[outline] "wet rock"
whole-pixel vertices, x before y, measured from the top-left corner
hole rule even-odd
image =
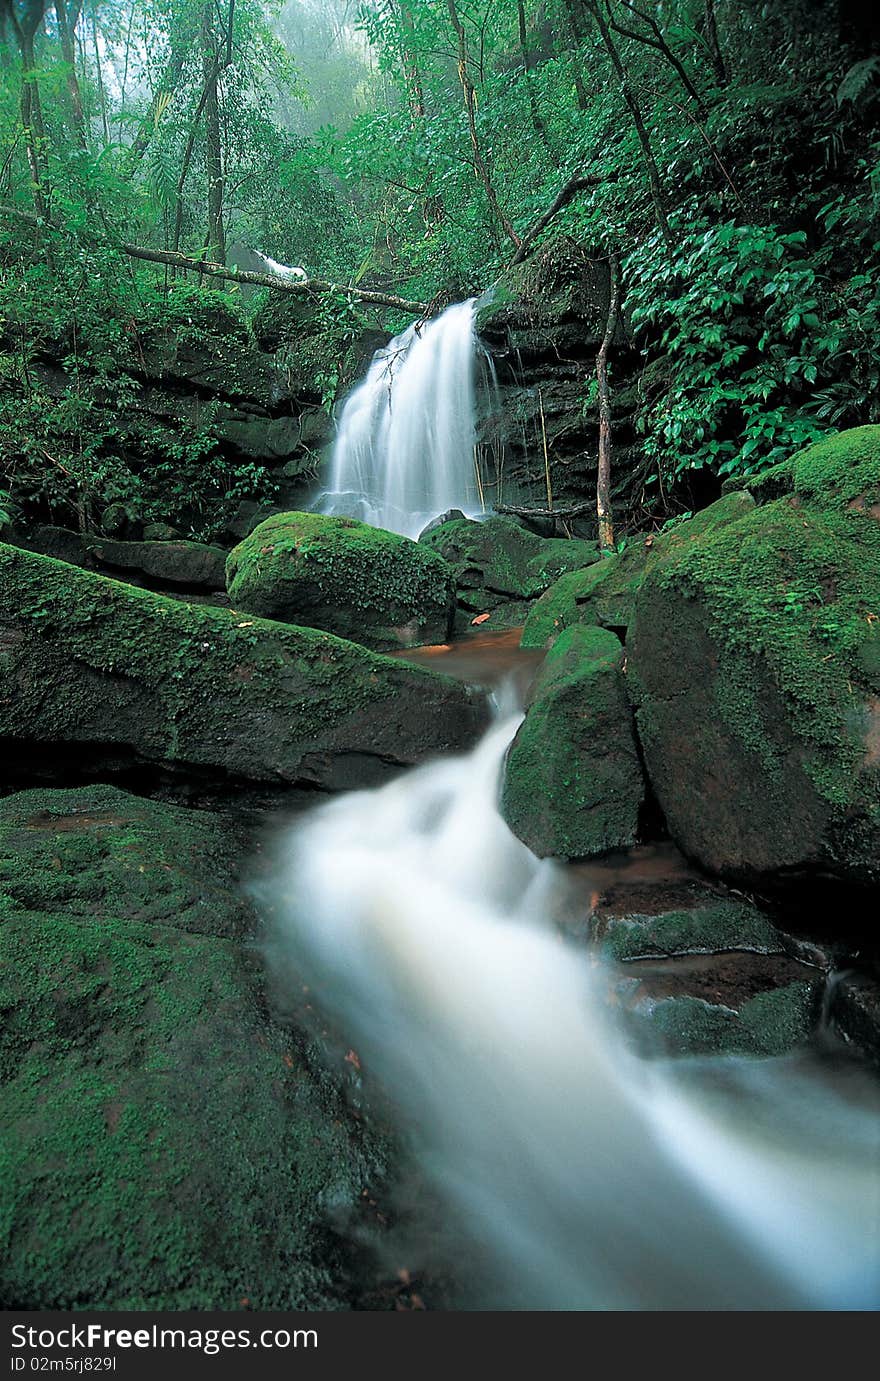
[[[623,651],[618,640],[606,630],[577,627],[564,632],[549,653],[536,678],[526,716],[508,752],[501,797],[501,812],[511,828],[538,856],[587,857],[627,847],[635,841],[644,786],[623,675]]]
[[[349,1112],[338,1081],[312,1067],[307,1042],[269,1017],[258,964],[237,938],[252,920],[234,882],[236,832],[212,816],[157,805],[102,787],[16,795],[0,803],[0,866],[4,881],[0,938],[0,1114],[6,1135],[0,1300],[6,1309],[320,1309],[346,1307],[346,1270],[333,1230],[384,1172],[389,1145]]]
[[[846,1041],[875,1063],[880,1064],[880,979],[875,974],[847,972],[835,980],[832,986],[829,1007],[829,1018],[832,1026]]]
[[[791,492],[746,510],[737,520],[663,552],[637,588],[634,620],[627,642],[628,682],[637,710],[637,725],[651,781],[675,841],[706,869],[744,882],[782,888],[829,880],[866,888],[880,880],[880,679],[873,665],[880,608],[880,524],[872,514],[874,493],[880,483],[880,427],[847,432],[805,452],[790,463]]]
[[[429,549],[404,537],[349,519],[306,513],[284,513],[264,521],[228,555],[226,588],[235,607],[301,626],[318,627],[380,650],[446,641],[452,619],[454,595],[452,572],[444,560]]]
[[[476,615],[488,613],[492,616],[491,627],[514,627],[524,622],[531,605],[561,574],[582,569],[598,559],[598,549],[592,541],[540,538],[510,517],[495,516],[479,522],[461,517],[428,529],[419,539],[420,543],[439,553],[452,567],[455,575],[458,608],[457,627],[465,628]]]
[[[93,761],[110,752],[165,770],[283,785],[315,785],[333,789],[375,782],[392,769],[472,741],[484,721],[484,705],[464,687],[431,672],[379,657],[359,646],[317,631],[273,623],[228,610],[186,604],[8,546],[0,546],[0,733],[8,755],[47,750],[47,744],[74,748]]]
[[[622,880],[594,896],[588,932],[606,963],[608,1001],[622,1014],[630,1033],[643,1049],[671,1054],[731,1054],[780,1055],[810,1038],[819,1020],[826,972],[792,957],[788,939],[752,901],[707,884],[687,870],[670,881],[628,883],[625,869]]]

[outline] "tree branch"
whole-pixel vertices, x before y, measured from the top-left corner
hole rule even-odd
[[[372,305],[388,307],[417,316],[425,316],[429,309],[428,304],[401,298],[395,295],[352,287],[317,278],[301,280],[282,277],[278,275],[234,269],[206,260],[195,259],[181,253],[148,248],[128,243],[117,243],[94,234],[77,233],[78,238],[87,239],[140,260],[174,267],[225,280],[270,288],[277,291],[299,295],[324,294],[339,294]],[[36,216],[0,204],[0,216],[38,232],[46,228],[68,234],[74,233],[57,226],[49,226]]]
[[[593,175],[588,177],[576,173],[560,190],[551,206],[542,214],[524,234],[520,244],[510,262],[512,266],[518,264],[528,255],[535,240],[543,231],[553,218],[581,192],[607,182],[617,181],[619,174],[614,173],[603,176]]]

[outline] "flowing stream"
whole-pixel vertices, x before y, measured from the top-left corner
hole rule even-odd
[[[614,1023],[595,958],[555,924],[571,901],[571,873],[537,859],[509,832],[496,807],[504,755],[520,720],[512,684],[492,726],[474,752],[423,767],[376,791],[351,793],[318,807],[289,830],[278,875],[267,886],[267,961],[283,979],[303,983],[390,1097],[424,1174],[475,1266],[474,1307],[550,1310],[867,1309],[880,1305],[880,1096],[874,1079],[853,1062],[812,1051],[776,1060],[639,1058]],[[378,354],[341,413],[329,488],[319,507],[412,535],[449,506],[474,510],[475,378],[478,354],[472,300],[404,333]]]
[[[848,1064],[842,1077],[811,1054],[774,1060],[643,1060],[630,1051],[610,1018],[592,962],[553,923],[567,896],[565,869],[537,859],[510,833],[496,809],[499,772],[520,716],[507,707],[472,754],[435,762],[376,791],[352,793],[313,810],[287,837],[282,875],[274,884],[269,963],[298,974],[391,1096],[423,1167],[459,1232],[478,1247],[493,1282],[492,1307],[546,1310],[869,1309],[880,1303],[880,1097],[868,1073]]]
[[[475,466],[477,372],[485,357],[477,342],[474,324],[474,299],[452,306],[432,321],[414,324],[375,354],[365,378],[348,397],[340,413],[327,487],[316,507],[323,513],[354,517],[378,527],[415,538],[431,518],[453,507],[472,515],[481,509]]]

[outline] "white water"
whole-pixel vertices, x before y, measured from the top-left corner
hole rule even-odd
[[[508,831],[495,807],[500,766],[519,719],[508,714],[470,755],[426,766],[377,791],[349,794],[315,810],[288,836],[283,874],[270,891],[275,919],[266,955],[277,972],[303,979],[398,1107],[421,1162],[464,1240],[478,1244],[499,1307],[519,1309],[629,1310],[866,1309],[880,1304],[880,1177],[877,1109],[860,1083],[849,1095],[805,1060],[644,1062],[629,1052],[605,1013],[586,954],[562,939],[551,920],[564,892],[562,869],[536,860]]]
[[[476,373],[480,355],[474,327],[474,299],[449,307],[442,315],[422,325],[413,325],[375,354],[365,379],[351,393],[340,412],[327,489],[316,506],[320,512],[358,518],[372,525],[415,538],[431,519],[453,507],[473,515],[481,510],[475,477]]]

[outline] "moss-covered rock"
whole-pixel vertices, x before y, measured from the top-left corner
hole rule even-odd
[[[637,707],[638,728],[650,777],[675,841],[706,868],[746,880],[823,876],[866,885],[880,880],[880,684],[876,672],[876,630],[880,615],[880,524],[844,490],[834,503],[808,503],[796,492],[744,512],[739,520],[668,552],[647,573],[636,594],[636,617],[628,641],[628,679]],[[815,447],[809,481],[819,493]],[[824,453],[836,467],[840,456],[834,447]]]
[[[622,671],[623,649],[614,635],[602,629],[578,627],[565,632],[549,653],[537,677],[526,717],[511,747],[506,765],[501,802],[502,814],[513,831],[539,856],[587,857],[630,846],[635,840],[644,787]]]
[[[0,917],[18,910],[63,912],[69,916],[169,925],[188,932],[233,938],[241,936],[251,922],[250,912],[234,884],[236,859],[243,847],[243,832],[231,822],[205,812],[177,807],[134,796],[113,786],[101,785],[59,790],[28,790],[0,799]]]
[[[880,425],[867,425],[832,435],[808,447],[793,457],[755,476],[732,482],[736,487],[748,490],[758,503],[767,503],[788,495],[815,508],[863,512],[880,522]]]
[[[387,659],[331,635],[256,619],[231,610],[192,606],[15,548],[0,545],[0,736],[17,744],[73,744],[94,754],[109,744],[143,761],[279,785],[297,783],[336,787],[375,781],[389,769],[471,741],[484,720],[482,705],[464,687],[433,672]]]
[[[318,627],[379,650],[444,642],[449,634],[454,602],[452,570],[440,556],[407,538],[346,518],[307,513],[282,513],[265,520],[229,554],[227,565],[227,592],[237,608],[301,626]]]
[[[21,794],[0,807],[0,849],[6,894],[0,926],[0,1097],[2,1204],[0,1211],[0,1302],[8,1309],[313,1309],[346,1307],[345,1272],[331,1227],[381,1175],[388,1147],[347,1110],[340,1083],[312,1069],[308,1045],[268,1017],[255,961],[229,934],[247,919],[231,878],[233,850],[222,823],[202,814],[147,803],[105,787]],[[210,920],[224,886],[229,895]]]
[[[663,556],[707,532],[734,522],[753,507],[753,499],[747,493],[734,493],[724,497],[693,517],[677,523],[666,531],[627,543],[620,552],[611,553],[590,567],[564,576],[549,588],[535,604],[524,626],[522,644],[525,649],[548,647],[564,629],[574,624],[594,624],[615,630],[624,638],[633,616],[636,594],[645,575]]]
[[[514,627],[528,616],[531,604],[561,576],[581,569],[598,560],[598,546],[593,542],[560,538],[542,538],[509,518],[499,515],[480,522],[461,517],[432,527],[420,537],[420,543],[439,553],[454,570],[460,625],[467,624],[475,614],[490,613],[490,627]]]

